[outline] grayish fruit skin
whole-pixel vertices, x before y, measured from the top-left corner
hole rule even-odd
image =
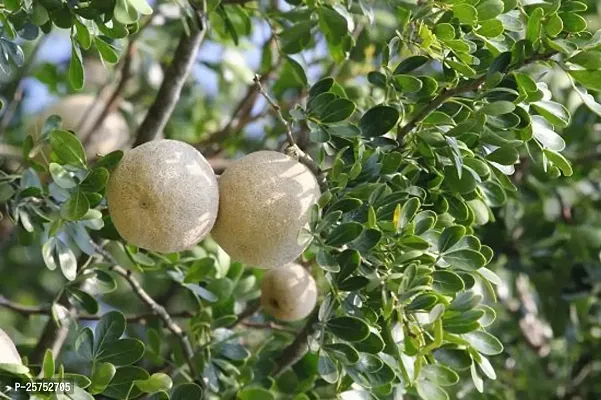
[[[235,260],[254,267],[267,268],[274,268],[293,262],[309,244],[311,237],[304,230],[308,225],[311,206],[316,203],[320,195],[319,186],[314,176],[307,167],[285,154],[273,151],[259,151],[250,154],[237,161],[222,174],[219,180],[220,199],[219,212],[212,236],[225,251]]]
[[[295,321],[303,319],[309,315],[316,305],[317,299],[317,287],[314,279],[308,271],[300,265],[293,263],[282,267],[269,270],[265,275],[262,282],[261,293],[261,304],[266,313],[282,321]]]
[[[212,169],[201,153],[187,143],[174,140],[154,140],[127,151],[118,166],[111,174],[106,193],[109,210],[115,227],[122,237],[128,242],[142,248],[165,253],[182,251],[195,245],[207,235],[213,226],[217,215],[219,199],[218,185]]]
[[[22,364],[21,358],[14,344],[8,335],[0,328],[0,364]]]
[[[96,96],[87,94],[78,94],[66,97],[51,105],[36,119],[33,129],[34,137],[38,137],[45,121],[49,116],[55,114],[61,116],[63,129],[75,131],[82,142],[86,142],[97,119],[103,111],[105,106],[105,100],[96,100]],[[115,150],[126,148],[130,140],[127,122],[119,112],[113,111],[108,114],[94,135],[86,146],[86,153],[91,159],[98,154],[107,154]]]

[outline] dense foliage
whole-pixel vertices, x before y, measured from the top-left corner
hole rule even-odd
[[[601,311],[599,300],[601,229],[598,158],[601,74],[601,31],[595,33],[595,2],[524,0],[383,1],[354,0],[221,1],[71,0],[5,0],[0,3],[0,69],[2,88],[0,202],[3,206],[0,294],[0,325],[17,344],[25,365],[0,364],[0,397],[16,396],[3,387],[38,376],[70,379],[77,387],[74,394],[37,394],[35,398],[296,399],[598,398],[601,393],[599,346]],[[26,83],[34,80],[57,98],[81,91],[97,94],[106,107],[92,126],[91,135],[110,111],[119,110],[130,124],[130,142],[137,144],[163,136],[193,143],[218,170],[242,154],[261,149],[284,150],[309,166],[319,176],[323,194],[313,210],[309,230],[314,240],[300,260],[319,282],[320,303],[306,321],[285,324],[266,316],[258,307],[263,270],[246,267],[232,259],[209,238],[190,250],[170,255],[149,252],[125,243],[113,227],[104,196],[105,184],[123,154],[122,149],[95,157],[86,156],[85,142],[53,115],[35,127],[21,100],[28,97]],[[68,39],[69,60],[36,63],[36,56],[60,37]],[[106,75],[95,79],[89,67],[100,59],[107,67]],[[258,59],[251,67],[244,57]]]

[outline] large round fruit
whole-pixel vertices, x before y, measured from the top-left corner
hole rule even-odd
[[[307,317],[315,307],[317,299],[317,287],[314,279],[308,271],[300,265],[292,263],[282,267],[269,270],[265,275],[262,282],[261,291],[261,303],[266,313],[282,321],[296,321]]]
[[[122,237],[128,242],[142,248],[165,253],[182,251],[193,246],[206,236],[213,226],[217,215],[219,198],[217,180],[210,166],[202,154],[189,144],[173,140],[157,140],[146,143],[126,152],[122,160],[112,173],[107,186],[106,194],[110,213],[115,227]]]
[[[311,171],[305,166],[287,155],[273,151],[260,151],[250,154],[237,161],[222,174],[219,181],[220,199],[218,218],[211,235],[225,251],[235,260],[251,266],[266,268],[275,268],[292,262],[305,250],[311,238],[306,231],[311,207],[318,199],[320,195],[319,185]]]

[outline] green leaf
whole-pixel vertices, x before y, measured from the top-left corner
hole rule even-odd
[[[86,360],[92,361],[94,353],[94,339],[93,334],[90,328],[86,327],[80,331],[75,343],[75,347],[77,354]]]
[[[417,56],[412,56],[407,58],[400,62],[398,66],[394,69],[393,75],[406,74],[422,66],[429,61],[429,58],[424,56],[419,55]]]
[[[415,386],[420,397],[424,400],[449,400],[449,397],[446,391],[439,386],[434,383],[430,382],[426,380],[419,380],[415,382]]]
[[[78,188],[76,191],[72,192],[70,198],[61,206],[60,213],[61,217],[68,221],[75,221],[83,218],[91,207],[87,198],[82,191]]]
[[[400,115],[397,109],[389,106],[382,105],[378,105],[367,111],[360,120],[360,127],[363,137],[377,137],[385,134],[395,127],[400,117]]]
[[[302,66],[295,60],[289,56],[285,56],[286,64],[290,69],[293,75],[296,79],[303,87],[307,86],[307,79],[306,74]]]
[[[60,159],[62,161],[67,164],[71,164],[85,169],[87,162],[87,158],[82,144],[76,136],[67,131],[56,129],[50,132],[50,143],[53,151]]]
[[[147,3],[147,0],[127,0],[139,13],[145,15],[149,15],[153,13],[152,7]]]
[[[563,30],[563,22],[561,18],[556,14],[547,17],[544,23],[544,27],[545,31],[549,36],[554,37],[560,34]]]
[[[329,234],[326,243],[328,246],[337,247],[348,243],[354,240],[359,237],[363,230],[363,226],[361,224],[354,222],[348,222],[350,223],[345,223],[338,226]]]
[[[80,186],[81,190],[88,192],[99,192],[103,190],[106,185],[108,181],[109,177],[109,171],[105,168],[99,168],[97,167],[90,171],[90,172]]]
[[[75,256],[72,250],[65,244],[60,240],[56,240],[55,245],[56,253],[61,270],[66,279],[71,281],[75,279],[77,272],[77,261]]]
[[[101,57],[101,59],[105,61],[110,64],[116,64],[119,60],[119,56],[116,50],[109,44],[103,40],[99,37],[96,37],[94,41],[97,49]]]
[[[93,394],[98,394],[103,392],[112,380],[116,373],[116,369],[114,365],[109,363],[95,363],[91,378],[91,384],[87,391]]]
[[[351,342],[358,342],[366,339],[370,333],[369,326],[362,320],[355,317],[345,316],[331,319],[327,323],[327,328],[335,335],[341,339]]]
[[[96,354],[100,354],[108,344],[119,340],[125,331],[126,325],[126,320],[124,315],[118,311],[111,311],[102,316],[95,328],[95,342]]]
[[[441,386],[450,386],[454,385],[459,382],[459,375],[454,371],[446,366],[434,364],[429,364],[422,367],[420,374],[420,376],[431,382]]]
[[[584,86],[588,89],[593,90],[601,90],[601,70],[592,70],[587,69],[583,70],[575,70],[567,71],[576,81]]]
[[[601,69],[601,50],[589,50],[587,51],[582,51],[577,54],[569,59],[567,60],[570,62],[581,66],[586,69],[595,70]]]
[[[136,380],[134,383],[142,392],[147,393],[153,393],[161,391],[166,391],[170,390],[173,385],[171,378],[167,375],[163,373],[155,373],[147,379],[143,380]]]
[[[86,292],[76,288],[70,287],[67,291],[69,300],[72,304],[81,306],[85,311],[92,315],[96,314],[99,310],[99,306],[97,301],[91,295]]]
[[[551,125],[543,118],[539,116],[532,116],[532,123],[531,125],[534,137],[541,143],[544,148],[557,152],[562,151],[565,147],[565,142],[561,136],[554,132]]]
[[[476,331],[461,335],[470,345],[474,349],[485,355],[495,355],[500,354],[503,350],[503,346],[499,340],[495,337],[487,332],[483,331]]]
[[[458,269],[469,271],[474,271],[486,265],[486,260],[484,256],[477,251],[469,249],[461,249],[463,250],[454,251],[443,255],[443,259],[452,266]]]
[[[536,42],[541,38],[540,32],[542,25],[542,20],[544,16],[544,10],[540,7],[535,8],[528,18],[526,34],[526,39],[534,44]]]
[[[410,93],[419,92],[423,86],[423,82],[419,79],[413,76],[409,75],[395,75],[394,78],[396,85],[400,86],[400,90],[405,93]]]
[[[453,225],[445,228],[440,237],[438,243],[438,247],[440,252],[444,252],[453,246],[461,240],[466,233],[465,227],[460,225]]]
[[[309,45],[312,39],[311,30],[314,24],[309,21],[302,21],[282,31],[279,36],[281,50],[287,54],[295,54],[300,52]]]
[[[515,106],[512,102],[506,101],[497,101],[497,102],[485,104],[480,110],[482,112],[488,115],[496,116],[510,113],[515,110]]]
[[[341,42],[348,32],[348,24],[346,18],[341,15],[333,9],[326,6],[317,8],[321,30],[325,34],[328,41],[332,43],[337,44]]]
[[[327,352],[330,357],[340,362],[345,365],[350,365],[359,362],[359,353],[351,346],[345,343],[331,343],[329,344],[324,344],[322,347],[323,350]]]
[[[69,77],[69,81],[73,89],[77,90],[81,90],[84,85],[84,73],[82,60],[80,51],[78,47],[72,42],[71,60],[70,60],[68,73]]]
[[[95,169],[105,168],[110,171],[116,167],[122,158],[124,154],[122,150],[116,150],[102,157],[97,161],[95,165]]]
[[[203,398],[203,394],[202,389],[198,385],[191,383],[185,383],[176,387],[176,388],[171,397],[171,400],[184,400],[199,399]]]
[[[87,27],[76,18],[74,20],[74,25],[76,29],[76,36],[77,40],[81,46],[83,48],[87,50],[91,47],[92,42],[92,38],[89,31]]]
[[[559,127],[564,128],[568,126],[570,122],[570,115],[568,111],[562,104],[551,101],[541,100],[531,104],[536,111],[546,119],[553,125]]]
[[[336,278],[338,282],[344,281],[346,278],[356,271],[360,264],[361,260],[361,256],[357,250],[347,249],[338,255],[337,260],[340,267],[340,271]]]
[[[476,179],[465,167],[461,177],[459,177],[456,167],[449,166],[444,168],[445,187],[449,190],[456,193],[468,193],[474,191],[476,188],[478,183]]]
[[[322,108],[315,110],[315,115],[322,123],[327,124],[335,123],[343,121],[349,118],[353,113],[355,109],[355,104],[350,100],[341,98],[337,98]]]
[[[461,23],[469,25],[474,25],[477,21],[478,17],[478,13],[475,7],[469,4],[465,3],[458,3],[453,5],[453,13]]]
[[[147,371],[139,367],[131,366],[118,368],[113,379],[107,387],[102,393],[105,396],[117,399],[133,398],[139,396],[142,392],[134,386],[134,381],[147,379],[150,375]],[[192,398],[198,399],[202,398],[202,392],[199,387],[199,391],[195,393],[198,397],[176,397],[177,389],[173,394],[171,400],[188,400]],[[195,386],[197,385],[189,384]]]
[[[131,338],[123,338],[109,343],[103,347],[103,349],[98,352],[95,358],[97,362],[102,362],[111,363],[119,366],[123,366],[132,364],[139,360],[143,356],[145,349],[144,344],[139,340]]]
[[[498,15],[502,13],[504,8],[504,4],[502,0],[484,0],[479,2],[476,8],[478,15],[478,20],[483,21],[488,20],[494,18]]]
[[[54,376],[55,368],[54,357],[51,349],[46,349],[43,361],[42,368],[43,377],[46,378],[51,378]]]
[[[130,4],[130,0],[116,0],[116,2],[113,15],[114,15],[115,20],[125,25],[133,24],[138,21],[139,16],[137,10]]]
[[[370,334],[365,340],[358,342],[354,342],[354,348],[358,351],[373,354],[377,354],[384,350],[385,346],[385,342],[379,333],[375,330],[371,330]]]
[[[328,78],[324,78],[316,83],[310,88],[309,93],[309,98],[313,98],[322,93],[328,92],[332,87],[334,83],[334,79],[330,77],[326,77]]]
[[[339,372],[335,364],[324,352],[320,352],[318,360],[318,372],[322,379],[331,384],[333,384],[337,382],[339,378]]]
[[[491,153],[486,156],[487,161],[495,162],[502,165],[513,165],[517,162],[519,158],[519,154],[517,150],[513,147],[505,146],[506,147],[501,147],[495,150]]]
[[[444,294],[453,294],[465,289],[464,283],[460,277],[452,271],[443,270],[433,271],[432,275],[433,281],[432,285],[434,290],[441,292]]]
[[[576,86],[572,81],[572,85],[575,91],[580,97],[586,106],[593,112],[597,115],[601,117],[601,104],[598,103],[593,96],[588,93],[586,89]]]
[[[563,22],[563,29],[568,32],[572,33],[576,33],[584,31],[587,27],[587,23],[585,19],[581,16],[575,13],[571,12],[562,12],[558,14]]]
[[[257,387],[247,387],[238,392],[237,398],[240,400],[275,400],[275,396],[267,390],[263,388]],[[193,399],[190,396],[189,399]]]
[[[481,21],[480,24],[480,28],[475,32],[481,35],[487,37],[492,38],[496,37],[502,34],[504,30],[503,24],[500,20],[496,19],[489,19],[491,20]]]
[[[562,155],[556,152],[546,149],[545,148],[544,153],[549,160],[557,167],[561,170],[564,176],[572,176],[573,172],[570,162]]]
[[[49,163],[49,171],[52,177],[54,182],[60,187],[65,189],[69,189],[73,188],[77,186],[77,184],[71,176],[64,167],[59,164],[53,163]]]
[[[1,184],[0,182],[0,203],[3,203],[13,197],[13,196],[16,192],[10,184],[6,182],[2,182]]]

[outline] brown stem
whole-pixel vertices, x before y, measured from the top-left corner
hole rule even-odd
[[[316,309],[309,318],[303,328],[298,334],[292,343],[282,351],[280,355],[276,360],[276,365],[272,372],[273,376],[277,377],[289,367],[293,365],[307,353],[308,349],[308,343],[309,337],[315,332],[315,325],[318,320],[318,313]]]
[[[199,48],[202,43],[206,33],[206,24],[204,20],[204,14],[205,10],[197,10],[197,20],[191,23],[191,32],[188,34],[185,30],[181,36],[172,61],[165,74],[165,77],[158,92],[154,102],[149,109],[144,120],[137,131],[134,147],[154,139],[163,131],[168,121],[171,116],[180,97],[182,89],[193,67],[196,60]]]

